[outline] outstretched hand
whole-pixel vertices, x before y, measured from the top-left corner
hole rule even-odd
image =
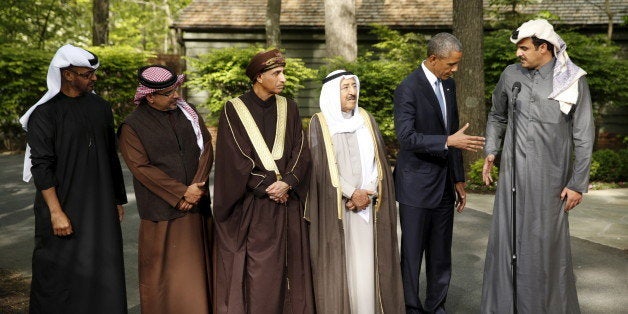
[[[467,123],[455,133],[449,136],[446,143],[448,147],[454,147],[475,152],[482,149],[485,142],[485,138],[480,136],[475,136],[464,134],[465,130],[469,127],[469,123]]]

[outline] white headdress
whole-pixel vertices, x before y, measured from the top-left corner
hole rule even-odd
[[[522,39],[534,36],[549,42],[554,46],[554,54],[556,57],[556,62],[553,73],[553,89],[548,98],[557,100],[560,104],[560,109],[567,115],[571,109],[571,106],[577,102],[578,98],[578,81],[581,76],[586,75],[586,72],[572,62],[566,52],[567,46],[563,39],[555,32],[553,27],[547,20],[541,19],[527,21],[524,23],[512,34],[511,41],[516,44]]]

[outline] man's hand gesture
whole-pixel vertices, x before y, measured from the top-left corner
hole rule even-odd
[[[485,137],[467,135],[463,132],[469,127],[469,123],[466,123],[462,128],[452,135],[449,136],[446,143],[448,147],[454,147],[475,152],[482,149],[484,145],[485,141]]]

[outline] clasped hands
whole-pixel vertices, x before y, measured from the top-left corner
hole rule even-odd
[[[197,183],[192,183],[187,189],[183,197],[179,202],[176,207],[178,209],[182,211],[188,211],[192,209],[196,205],[197,205],[201,197],[206,193],[204,187],[206,182],[201,182]]]
[[[371,202],[371,196],[375,195],[375,191],[373,191],[362,189],[356,189],[353,193],[350,199],[345,203],[346,208],[355,212],[360,211],[366,209]]]
[[[288,192],[290,187],[286,182],[282,181],[277,181],[272,184],[265,190],[269,198],[277,203],[283,204],[287,203],[289,196]]]

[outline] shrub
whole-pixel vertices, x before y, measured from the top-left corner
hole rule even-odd
[[[624,181],[628,180],[628,149],[622,149],[618,151],[620,165],[619,169],[619,180]]]
[[[201,55],[195,58],[188,58],[191,71],[187,71],[190,76],[188,84],[194,91],[205,91],[209,93],[208,101],[198,105],[209,109],[210,115],[215,117],[220,112],[226,101],[243,93],[250,89],[250,79],[245,75],[245,70],[251,58],[257,53],[266,50],[259,46],[243,47],[232,47],[213,50],[209,53]],[[316,71],[306,67],[302,59],[292,58],[286,58],[286,66],[285,70],[286,84],[282,94],[290,98],[295,98],[299,90],[303,88],[302,82],[315,77]]]
[[[487,187],[483,181],[482,172],[484,163],[484,159],[480,158],[474,162],[470,165],[466,180],[468,191],[483,192],[495,191],[496,183],[498,179],[499,175],[499,170],[497,166],[494,166],[491,171],[491,175],[493,179],[494,183]]]
[[[19,123],[19,117],[46,92],[46,75],[49,63],[53,54],[52,53],[24,47],[20,45],[12,45],[6,44],[0,46],[0,134],[3,139],[4,149],[14,150],[24,148],[24,133]]]
[[[593,152],[592,157],[592,164],[596,163],[600,166],[591,167],[590,176],[590,181],[616,182],[620,177],[620,171],[621,163],[619,154],[609,149],[604,149]]]

